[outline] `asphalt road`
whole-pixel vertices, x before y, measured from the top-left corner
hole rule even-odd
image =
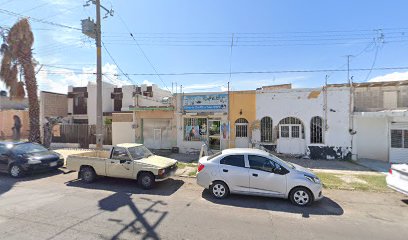
[[[213,200],[210,194],[195,184],[195,179],[185,178],[170,179],[157,185],[155,189],[148,191],[139,189],[134,181],[118,179],[102,178],[92,184],[85,184],[76,180],[76,173],[58,173],[36,175],[16,181],[5,175],[0,175],[0,239],[142,239],[358,239],[408,239],[408,198],[398,193],[372,193],[345,191],[325,191],[326,198],[308,208],[293,207],[287,200],[245,196],[233,196],[224,200]]]

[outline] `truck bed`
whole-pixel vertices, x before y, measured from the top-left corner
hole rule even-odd
[[[86,152],[75,154],[70,155],[67,157],[66,164],[67,169],[74,171],[79,171],[81,166],[86,165],[92,166],[94,169],[97,175],[100,175],[105,176],[106,174],[106,162],[109,158],[110,156],[110,152],[108,151],[89,151],[91,152]]]

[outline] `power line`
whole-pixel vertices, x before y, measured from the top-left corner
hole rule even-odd
[[[115,59],[113,57],[109,51],[106,47],[103,41],[102,40],[102,45],[107,53],[108,53],[109,56],[119,70],[127,79],[133,83],[135,82],[126,74],[124,72],[117,63]],[[137,83],[136,84],[137,86]]]
[[[348,69],[308,69],[304,70],[285,70],[263,71],[235,71],[230,74],[269,74],[292,73],[308,73],[331,72],[347,72]],[[230,72],[183,72],[184,73],[126,73],[126,75],[141,76],[150,76],[154,75],[167,76],[173,76],[196,75],[229,75]],[[403,70],[408,69],[408,67],[378,67],[376,68],[361,68],[349,69],[351,71],[360,71],[381,70]]]
[[[17,13],[8,10],[2,9],[0,9],[0,13],[6,14],[6,15],[18,17],[27,18],[31,21],[37,22],[40,23],[47,24],[59,27],[66,28],[70,29],[77,30],[81,31],[81,29],[76,27],[66,25],[57,23],[50,21],[43,20],[36,18],[28,16],[27,16]]]
[[[154,71],[159,80],[163,83],[164,86],[169,92],[170,90],[167,85],[162,78],[158,73],[157,69],[156,68],[147,56],[146,54],[133,35],[126,23],[121,17],[118,13],[117,15],[122,23],[125,27],[129,33],[132,38],[135,42],[141,52],[146,60]]]

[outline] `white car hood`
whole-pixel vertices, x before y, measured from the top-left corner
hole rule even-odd
[[[304,173],[314,176],[316,176],[312,171],[299,165],[291,163],[293,164],[291,165],[294,165],[296,170],[300,173]]]

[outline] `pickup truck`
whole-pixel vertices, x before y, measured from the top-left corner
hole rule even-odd
[[[155,182],[163,180],[173,175],[177,169],[177,162],[176,160],[155,155],[142,144],[130,143],[124,143],[122,144],[118,144],[109,151],[93,151],[69,155],[66,160],[66,166],[69,170],[78,172],[78,178],[80,178],[87,183],[93,182],[97,176],[104,176],[120,178],[135,179],[143,189],[149,189],[153,187]]]

